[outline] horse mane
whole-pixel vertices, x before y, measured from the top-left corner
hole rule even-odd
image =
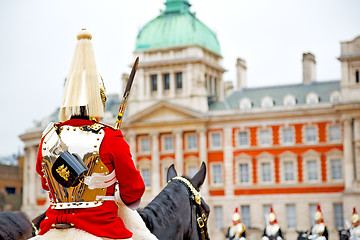
[[[25,215],[24,213],[18,211],[16,212],[0,212],[0,239],[13,240],[20,240],[24,239],[24,240],[29,238],[32,237],[33,228],[32,227],[31,223]]]
[[[137,210],[140,215],[141,216],[150,232],[153,232],[154,228],[159,227],[164,228],[168,226],[171,226],[171,222],[179,216],[175,216],[176,210],[178,209],[179,205],[183,203],[184,196],[188,199],[188,194],[184,187],[186,187],[178,181],[173,181],[166,186],[144,209],[139,209]],[[182,191],[179,189],[183,189]]]

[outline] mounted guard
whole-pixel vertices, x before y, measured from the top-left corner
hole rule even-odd
[[[328,231],[325,223],[324,220],[320,205],[319,203],[317,206],[317,210],[314,215],[314,219],[315,223],[311,229],[310,234],[308,237],[308,239],[313,240],[327,240],[328,238]]]
[[[268,223],[265,228],[264,231],[262,238],[262,240],[283,240],[283,237],[281,229],[277,221],[277,219],[274,211],[272,205],[268,217]]]
[[[99,122],[104,113],[106,99],[104,83],[97,72],[93,48],[91,43],[92,35],[84,28],[77,36],[78,40],[69,74],[66,80],[64,95],[60,111],[60,123],[51,123],[43,133],[38,155],[36,169],[41,178],[42,186],[49,194],[51,204],[46,212],[46,218],[41,222],[39,235],[43,235],[44,239],[52,239],[51,232],[60,229],[72,230],[78,234],[89,233],[85,239],[131,239],[132,233],[125,226],[123,221],[118,215],[118,202],[131,207],[137,207],[145,190],[145,186],[141,176],[134,166],[129,146],[123,138],[121,131]]]
[[[246,227],[244,223],[242,223],[241,218],[238,207],[237,206],[232,216],[232,224],[233,225],[229,226],[226,236],[226,239],[229,240],[246,240]]]
[[[360,240],[360,217],[356,210],[355,206],[353,209],[353,212],[351,220],[351,227],[349,228],[350,236],[349,240]]]

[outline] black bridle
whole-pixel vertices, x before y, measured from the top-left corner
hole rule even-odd
[[[199,239],[204,240],[210,240],[208,233],[207,222],[208,218],[208,214],[205,209],[203,202],[203,200],[200,194],[191,183],[188,179],[184,178],[185,177],[175,176],[177,177],[172,178],[169,182],[173,180],[178,180],[188,188],[190,194],[191,216],[191,230],[189,234],[190,235],[190,239],[192,239],[193,234],[194,230],[192,228],[192,222],[194,218],[193,215],[193,208],[195,208],[195,217],[199,234]]]

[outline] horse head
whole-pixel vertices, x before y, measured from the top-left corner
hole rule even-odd
[[[199,190],[204,181],[206,174],[206,165],[202,163],[201,168],[191,179],[185,176],[179,177],[173,165],[170,166],[167,173],[168,184],[166,186],[144,209],[139,211],[140,214],[149,230],[159,239],[170,239],[174,240],[191,239],[195,240],[202,239],[209,239],[206,225],[208,216],[210,211],[209,207],[199,193]]]

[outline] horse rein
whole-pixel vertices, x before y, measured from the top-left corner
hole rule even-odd
[[[200,194],[191,183],[188,179],[187,179],[183,177],[177,176],[173,178],[172,178],[168,183],[173,180],[178,180],[182,183],[185,184],[190,191],[190,198],[193,203],[193,204],[196,208],[196,216],[197,226],[199,230],[201,240],[210,240],[208,233],[207,225],[208,215],[205,210],[202,204],[202,198]],[[194,218],[191,218],[191,222],[192,220]]]

